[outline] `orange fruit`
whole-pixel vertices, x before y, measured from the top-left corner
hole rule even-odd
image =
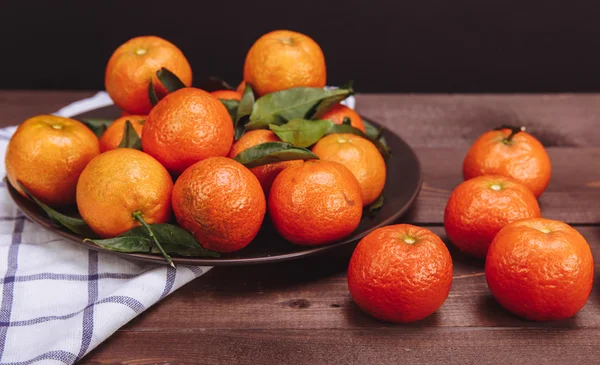
[[[365,206],[370,204],[378,198],[384,188],[386,177],[386,166],[383,158],[374,144],[366,139],[356,135],[350,134],[332,134],[322,138],[313,146],[312,151],[322,160],[338,162],[348,168],[354,175],[360,184],[363,204]]]
[[[168,93],[157,77],[156,72],[164,67],[175,74],[186,86],[190,86],[192,82],[192,73],[190,65],[181,50],[171,43],[161,38],[154,36],[142,36],[130,39],[115,50],[108,62],[105,73],[105,86],[106,90],[117,106],[131,114],[148,114],[152,107],[148,95],[149,80],[152,80],[157,96],[161,98]]]
[[[352,173],[344,166],[336,162],[317,160],[311,160],[287,168],[279,173],[272,185],[268,201],[268,208],[273,224],[282,237],[294,244],[305,245],[321,245],[339,240],[349,235],[358,227],[362,214],[362,202],[360,186]]]
[[[269,142],[276,142],[281,141],[272,131],[259,129],[247,132],[237,141],[233,145],[229,153],[230,159],[235,157],[244,150],[257,145]],[[294,161],[286,161],[273,163],[252,168],[249,170],[257,177],[266,196],[268,196],[274,180],[281,171],[288,167],[301,164],[302,160],[296,160]]]
[[[243,79],[238,86],[237,85],[236,91],[241,94],[243,95],[244,92],[246,88],[246,83]]]
[[[102,135],[99,142],[100,144],[100,150],[103,152],[117,148],[121,142],[123,138],[126,122],[129,121],[137,134],[141,139],[144,121],[146,120],[147,116],[139,115],[127,115],[119,118],[112,122]]]
[[[526,319],[538,321],[561,320],[575,315],[586,304],[592,288],[594,277],[594,262],[589,245],[577,230],[562,222],[539,218],[513,222],[504,227],[496,236],[489,249],[485,267],[485,274],[488,286],[496,300],[507,310]]]
[[[63,206],[75,203],[76,184],[80,174],[90,160],[100,153],[98,140],[94,133],[83,124],[73,119],[49,115],[40,115],[27,120],[20,125],[11,139],[6,150],[5,163],[7,176],[11,185],[24,196],[26,196],[17,185],[17,180],[34,196],[49,206]]]
[[[252,46],[246,56],[244,67],[244,81],[250,84],[258,95],[262,95],[276,91],[297,87],[324,87],[326,82],[326,71],[325,60],[322,50],[316,42],[304,34],[286,30],[276,30],[261,36]]]
[[[549,182],[551,175],[551,165],[549,157],[542,144],[533,136],[523,131],[516,133],[510,139],[511,129],[507,129],[488,131],[478,138],[468,151],[463,164],[463,174],[465,180],[481,175],[494,174],[508,176],[524,184],[538,197],[543,193]]]
[[[247,246],[257,234],[261,226],[266,210],[266,203],[264,194],[256,177],[243,165],[229,158],[213,157],[196,163],[186,170],[176,181],[173,192],[173,209],[178,222],[183,228],[191,232],[202,246],[208,249],[225,253],[239,250]]]
[[[128,148],[118,148],[101,154],[93,159],[82,172],[77,185],[77,207],[83,219],[95,233],[104,238],[113,237],[125,232],[139,225],[138,221],[133,217],[133,213],[140,212],[146,223],[151,224],[168,222],[171,214],[171,196],[173,185],[170,175],[162,165],[149,155],[137,150]]]
[[[485,175],[468,180],[460,184],[451,194],[446,206],[444,216],[444,224],[447,235],[451,242],[462,251],[470,255],[480,258],[485,258],[489,246],[497,233],[506,225],[517,220],[540,217],[540,208],[534,195],[527,187],[507,177],[498,175]]]
[[[352,126],[364,132],[366,131],[365,126],[360,116],[357,112],[350,108],[344,105],[340,104],[336,104],[327,112],[319,119],[326,120],[330,120],[336,124],[342,124],[345,118],[349,117],[351,126]]]
[[[453,264],[448,250],[439,237],[428,229],[406,224],[399,224],[376,229],[359,242],[350,260],[347,277],[349,290],[354,301],[361,309],[376,318],[386,321],[401,323],[417,321],[429,316],[440,308],[448,296],[451,286],[453,274]]]
[[[233,142],[234,131],[230,116],[227,110],[219,100],[203,90],[192,88],[184,88],[169,94],[154,107],[145,122],[142,140],[143,150],[153,156],[170,171],[177,174],[182,173],[186,168],[199,161],[210,157],[227,155]]]
[[[218,90],[210,93],[212,95],[216,98],[218,99],[229,100],[236,100],[240,101],[242,97],[242,94],[236,91],[232,90]]]

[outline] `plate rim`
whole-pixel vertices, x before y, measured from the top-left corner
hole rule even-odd
[[[382,222],[362,232],[351,239],[320,246],[306,246],[304,250],[270,256],[236,258],[172,257],[174,264],[201,266],[231,266],[263,264],[287,261],[312,256],[330,251],[339,247],[355,243],[376,229],[387,225],[397,220],[412,207],[421,190],[423,183],[422,165],[413,148],[399,135],[386,128],[388,132],[393,134],[406,145],[411,155],[411,160],[415,161],[418,174],[418,181],[415,189],[404,206]],[[12,200],[16,204],[26,217],[44,228],[65,238],[73,243],[77,243],[95,251],[104,252],[125,258],[166,265],[167,264],[161,256],[143,253],[127,253],[108,250],[87,241],[83,241],[82,237],[52,225],[50,219],[36,213],[25,204],[26,199],[6,180],[6,185]],[[379,126],[382,124],[362,115],[360,116],[366,120]]]

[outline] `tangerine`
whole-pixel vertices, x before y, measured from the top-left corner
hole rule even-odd
[[[201,161],[191,166],[177,179],[173,191],[173,209],[178,222],[183,228],[191,232],[201,245],[208,249],[223,253],[237,251],[247,246],[257,234],[262,224],[266,209],[265,197],[257,178],[243,165],[231,159],[222,157],[212,157]]]
[[[297,165],[286,168],[276,177],[272,185],[268,201],[268,208],[273,224],[282,237],[294,244],[305,245],[321,245],[339,240],[349,235],[358,227],[362,214],[362,202],[360,185],[350,170],[338,163],[330,161],[310,160]]]
[[[429,316],[440,308],[448,296],[451,286],[453,274],[453,265],[449,251],[439,237],[428,229],[406,224],[399,224],[376,229],[361,240],[354,251],[349,264],[347,277],[349,290],[354,301],[361,309],[376,318],[386,321],[401,323],[417,321]]]
[[[585,305],[591,292],[594,278],[594,262],[590,247],[583,236],[575,229],[562,222],[541,218],[535,218],[514,222],[506,226],[497,234],[489,248],[485,268],[486,281],[495,299],[507,310],[521,317],[536,321],[545,321],[566,319],[574,315]]]
[[[25,121],[19,126],[8,144],[5,157],[5,163],[7,176],[10,183],[22,196],[27,196],[17,184],[17,180],[35,197],[47,205],[57,207],[75,203],[77,181],[82,171],[91,160],[100,153],[98,140],[92,131],[79,121],[73,119],[50,115],[39,115]]]

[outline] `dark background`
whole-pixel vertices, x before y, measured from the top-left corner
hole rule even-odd
[[[215,74],[235,85],[241,80],[244,57],[254,40],[264,33],[276,29],[291,29],[307,34],[320,44],[325,53],[328,69],[328,85],[338,85],[353,79],[358,92],[545,92],[600,91],[599,64],[600,7],[595,0],[576,1],[558,0],[535,1],[455,0],[357,1],[298,0],[294,1],[273,0],[235,1],[231,0],[191,1],[17,1],[1,0],[0,5],[0,65],[3,71],[0,80],[0,89],[102,89],[105,64],[115,48],[133,36],[153,34],[166,38],[180,47],[192,65],[195,82]]]

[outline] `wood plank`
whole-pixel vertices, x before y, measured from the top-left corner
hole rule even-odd
[[[504,94],[500,95],[436,94],[358,94],[357,99],[357,110],[362,114],[384,124],[404,138],[414,147],[451,147],[470,146],[476,138],[484,132],[504,124],[526,125],[533,134],[546,146],[574,147],[579,146],[596,147],[600,142],[600,99],[600,94]]]
[[[595,224],[600,223],[600,210],[598,206],[600,199],[600,148],[587,147],[583,148],[568,148],[552,147],[547,149],[551,159],[553,170],[549,187],[540,199],[543,217],[564,221],[572,224]],[[462,163],[468,148],[439,148],[416,148],[417,155],[421,162],[424,180],[424,185],[415,205],[402,219],[404,222],[434,224],[443,222],[443,215],[445,206],[453,189],[463,181],[462,174]]]
[[[119,332],[86,357],[81,363],[93,365],[106,364],[293,364],[426,364],[430,363],[449,364],[551,364],[593,363],[600,355],[600,338],[595,330],[572,331],[568,329],[550,328],[422,328],[414,326],[397,326],[392,328],[344,329],[285,329],[281,330],[231,329],[218,330],[182,329],[168,335],[160,331],[138,332]]]
[[[344,252],[336,252],[331,255],[272,265],[215,268],[205,275],[180,289],[158,305],[153,307],[124,327],[124,331],[175,331],[179,328],[207,329],[295,329],[396,328],[396,325],[380,322],[364,314],[353,302],[347,289],[346,278],[347,263],[352,248]],[[454,277],[452,289],[446,302],[436,314],[414,325],[420,327],[523,327],[600,328],[600,289],[595,288],[588,303],[576,317],[565,321],[548,323],[537,323],[523,320],[505,311],[493,299],[488,290],[483,273],[483,262],[466,257],[449,245],[454,261]],[[577,227],[590,244],[596,257],[600,257],[600,230],[596,227]],[[446,240],[443,227],[429,227],[437,234]]]
[[[52,113],[71,102],[92,96],[97,92],[93,91],[5,91],[0,90],[0,127],[15,125],[19,124],[28,118],[40,114]]]

